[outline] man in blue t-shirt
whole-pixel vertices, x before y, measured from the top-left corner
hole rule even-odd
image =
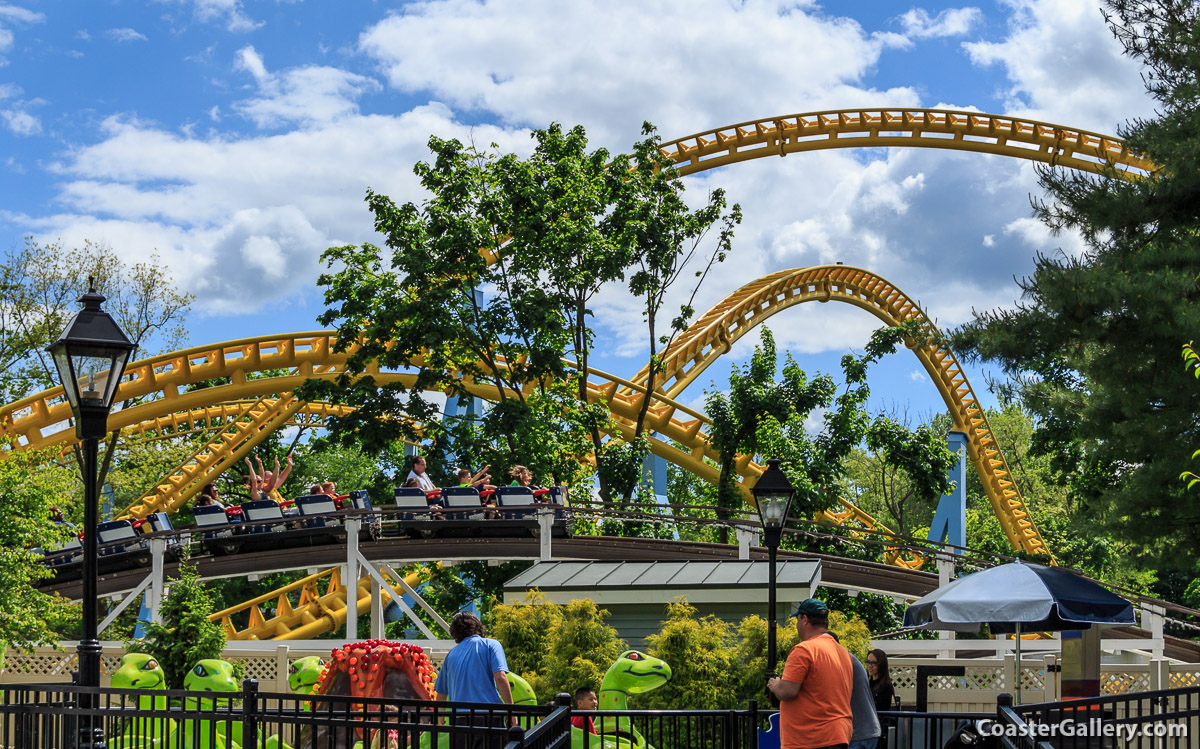
[[[486,631],[477,616],[468,612],[459,612],[450,623],[450,633],[457,644],[447,655],[439,672],[435,687],[437,700],[444,701],[496,704],[512,704],[511,688],[507,676],[508,668],[503,647],[498,641],[484,637]],[[456,732],[453,743],[456,749],[503,745],[503,735],[496,735],[491,743],[483,736],[467,736],[462,732]],[[490,720],[480,715],[472,722],[466,715],[455,719],[456,724],[467,724],[504,726],[503,716],[495,716]]]

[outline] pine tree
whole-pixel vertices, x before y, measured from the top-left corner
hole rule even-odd
[[[179,565],[178,578],[172,581],[169,590],[160,604],[161,622],[148,625],[145,639],[128,644],[129,652],[142,652],[152,655],[166,671],[169,689],[182,689],[184,678],[191,667],[200,660],[220,658],[226,643],[226,638],[221,626],[208,618],[213,610],[213,597],[201,582],[195,565],[185,558]]]
[[[1192,549],[1200,540],[1200,506],[1187,496],[1178,475],[1200,430],[1200,403],[1179,360],[1179,348],[1200,330],[1200,8],[1189,0],[1108,0],[1106,18],[1127,53],[1144,64],[1146,88],[1159,104],[1155,118],[1131,121],[1120,131],[1129,147],[1159,166],[1145,178],[1125,179],[1113,171],[1096,177],[1049,166],[1038,171],[1047,199],[1034,201],[1034,212],[1053,232],[1076,230],[1088,245],[1082,256],[1038,255],[1034,272],[1020,282],[1022,300],[1016,309],[982,313],[954,334],[955,345],[966,358],[998,362],[1010,378],[1002,392],[1020,399],[1039,419],[1034,450],[1053,456],[1055,468],[1070,481],[1078,506],[1166,566],[1190,564],[1191,556],[1170,553],[1179,544]]]

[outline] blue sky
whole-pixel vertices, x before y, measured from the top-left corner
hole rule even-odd
[[[319,254],[330,245],[376,241],[362,198],[368,186],[403,201],[422,198],[411,171],[430,134],[497,142],[505,150],[528,151],[528,131],[555,121],[585,124],[595,146],[628,149],[644,119],[653,121],[667,139],[747,120],[824,109],[897,106],[970,108],[1114,134],[1123,121],[1152,112],[1135,64],[1123,57],[1090,0],[1007,0],[999,3],[791,2],[692,0],[577,2],[562,0],[433,0],[424,3],[203,0],[0,0],[0,241],[16,247],[25,235],[73,244],[102,241],[133,262],[157,252],[182,287],[198,295],[190,320],[192,345],[317,327]],[[841,151],[752,162],[688,178],[690,195],[722,186],[746,211],[731,260],[699,295],[700,310],[765,272],[838,260],[876,271],[913,296],[945,327],[967,321],[972,310],[1011,305],[1017,293],[1013,278],[1029,272],[1035,252],[1080,252],[1077,237],[1051,237],[1030,217],[1029,196],[1039,191],[1030,164],[972,154],[917,150]],[[840,355],[864,343],[877,322],[862,310],[805,304],[773,319],[775,335],[809,370],[835,371]],[[598,366],[617,375],[635,373],[645,357],[637,309],[614,287],[595,306],[604,334]],[[913,357],[897,355],[871,378],[877,404],[924,417],[941,408],[940,399]],[[683,397],[698,405],[704,387],[721,387],[729,368],[721,362]],[[725,361],[744,359],[755,336],[747,336]],[[982,374],[971,371],[977,393],[985,390]]]

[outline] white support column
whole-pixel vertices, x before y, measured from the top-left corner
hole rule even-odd
[[[382,593],[382,588],[376,580],[372,578],[370,587],[371,591],[371,612],[370,635],[371,639],[382,639],[384,636],[384,623]]]
[[[401,594],[395,590],[389,582],[383,578],[380,572],[364,557],[358,555],[358,561],[370,577],[380,584],[408,616],[415,626],[429,639],[436,639],[426,625],[403,599]],[[404,585],[403,580],[400,585]]]
[[[1149,631],[1151,639],[1155,641],[1156,645],[1152,650],[1152,658],[1157,659],[1163,658],[1164,623],[1165,608],[1146,603],[1140,603],[1142,628]]]
[[[161,624],[160,608],[162,603],[164,592],[164,561],[167,544],[166,538],[153,538],[149,540],[152,557],[151,570],[151,580],[150,587],[147,593],[149,597],[148,604],[151,614],[151,621],[156,624]]]
[[[103,633],[106,629],[117,617],[122,612],[134,601],[140,600],[140,596],[150,585],[152,581],[152,575],[148,575],[134,589],[123,597],[120,602],[97,627],[97,635]]]
[[[1014,696],[1014,700],[1017,700],[1020,693],[1017,688],[1019,676],[1019,666],[1017,663],[1015,653],[1006,651],[1003,656],[1004,691]],[[1017,704],[1021,704],[1019,700]]]
[[[956,576],[956,572],[954,559],[951,555],[939,554],[936,558],[936,565],[938,570],[939,582],[939,588],[943,587],[953,580]],[[947,641],[956,640],[956,635],[953,631],[943,630],[938,632],[938,639]],[[954,656],[952,649],[940,651],[939,657],[944,658],[950,658]]]
[[[1058,700],[1060,674],[1058,671],[1058,657],[1053,654],[1045,654],[1043,657],[1043,672],[1044,676],[1043,685],[1044,693],[1042,697],[1039,701],[1044,702],[1054,702]]]
[[[345,636],[346,640],[352,642],[358,639],[357,628],[357,608],[358,554],[358,537],[362,522],[357,518],[347,518],[344,525],[346,536],[347,559],[346,563],[344,583],[347,592],[346,599],[346,629]]]
[[[735,534],[739,548],[739,560],[750,560],[750,548],[754,545],[760,545],[760,533],[758,528],[737,525],[735,528]]]
[[[539,532],[540,552],[539,557],[541,561],[550,561],[553,559],[552,554],[552,529],[554,517],[554,509],[550,507],[538,507],[536,511],[539,528]]]

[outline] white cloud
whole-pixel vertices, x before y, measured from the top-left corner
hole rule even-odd
[[[995,238],[993,234],[988,234],[983,236],[982,242],[983,247],[991,247],[995,245]]]
[[[63,181],[57,198],[64,212],[44,217],[10,217],[38,234],[60,237],[68,244],[102,239],[129,257],[157,249],[170,267],[189,269],[180,283],[200,296],[196,306],[207,312],[247,314],[311,288],[319,269],[317,258],[329,246],[378,240],[371,230],[371,218],[362,201],[368,186],[401,199],[419,199],[420,188],[411,172],[412,163],[428,157],[426,142],[430,133],[467,139],[472,131],[441,105],[430,105],[396,117],[353,115],[298,131],[254,137],[193,136],[172,132],[126,117],[111,117],[103,123],[103,140],[70,153],[52,167]],[[527,148],[528,134],[479,125],[474,132],[482,142],[498,142],[505,151]]]
[[[162,2],[178,5],[191,5],[195,15],[201,22],[222,22],[230,32],[243,33],[255,30],[263,26],[263,22],[254,21],[243,12],[241,0],[158,0]]]
[[[922,383],[928,381],[928,378],[923,370],[914,370],[909,373],[908,378],[911,382]]]
[[[373,79],[336,68],[323,66],[307,66],[289,69],[275,75],[268,71],[261,55],[250,45],[239,50],[235,64],[235,70],[248,72],[254,78],[260,96],[234,104],[235,109],[263,128],[279,127],[291,124],[310,125],[314,123],[329,122],[358,113],[357,99],[364,93],[380,89],[379,83]]]
[[[139,32],[131,28],[123,27],[125,28],[115,28],[107,30],[105,34],[107,37],[119,43],[123,43],[135,41],[146,41],[147,37]]]
[[[542,127],[552,121],[586,124],[591,134],[606,143],[631,143],[644,119],[656,123],[663,133],[682,134],[757,117],[849,106],[912,105],[918,101],[913,89],[872,90],[860,84],[887,43],[864,30],[855,20],[814,13],[785,0],[750,0],[741,4],[720,0],[667,0],[652,7],[634,3],[567,3],[551,0],[443,0],[410,5],[371,27],[360,36],[359,47],[381,64],[391,86],[403,92],[426,93],[458,110],[492,112],[507,124]]]
[[[22,93],[22,89],[14,84],[0,84],[0,101],[15,99],[10,105],[0,109],[0,120],[15,134],[23,136],[33,135],[41,131],[41,124],[39,119],[26,110],[29,105],[37,106],[46,103],[42,100],[37,98],[28,102],[18,98]]]
[[[0,116],[11,131],[18,135],[27,136],[41,132],[41,124],[39,119],[23,109],[0,110]]]
[[[45,18],[44,14],[6,3],[0,3],[0,21],[21,23],[28,24],[45,22]]]
[[[6,26],[11,24],[26,25],[45,22],[44,14],[9,4],[0,2],[0,54],[12,50],[15,38],[13,32]],[[9,60],[0,56],[0,67],[7,65]]]
[[[1001,42],[982,41],[963,44],[971,60],[980,65],[1004,65],[1010,83],[1003,93],[1007,98],[1007,113],[1115,135],[1117,127],[1130,119],[1151,114],[1152,103],[1145,93],[1137,62],[1122,54],[1121,46],[1114,41],[1097,4],[1075,0],[1004,0],[1012,12],[1008,36]]]
[[[918,8],[911,9],[900,17],[900,21],[906,35],[919,39],[955,36],[960,36],[969,32],[971,28],[983,20],[983,14],[978,8],[967,7],[955,9],[945,9],[932,18],[926,9]]]

